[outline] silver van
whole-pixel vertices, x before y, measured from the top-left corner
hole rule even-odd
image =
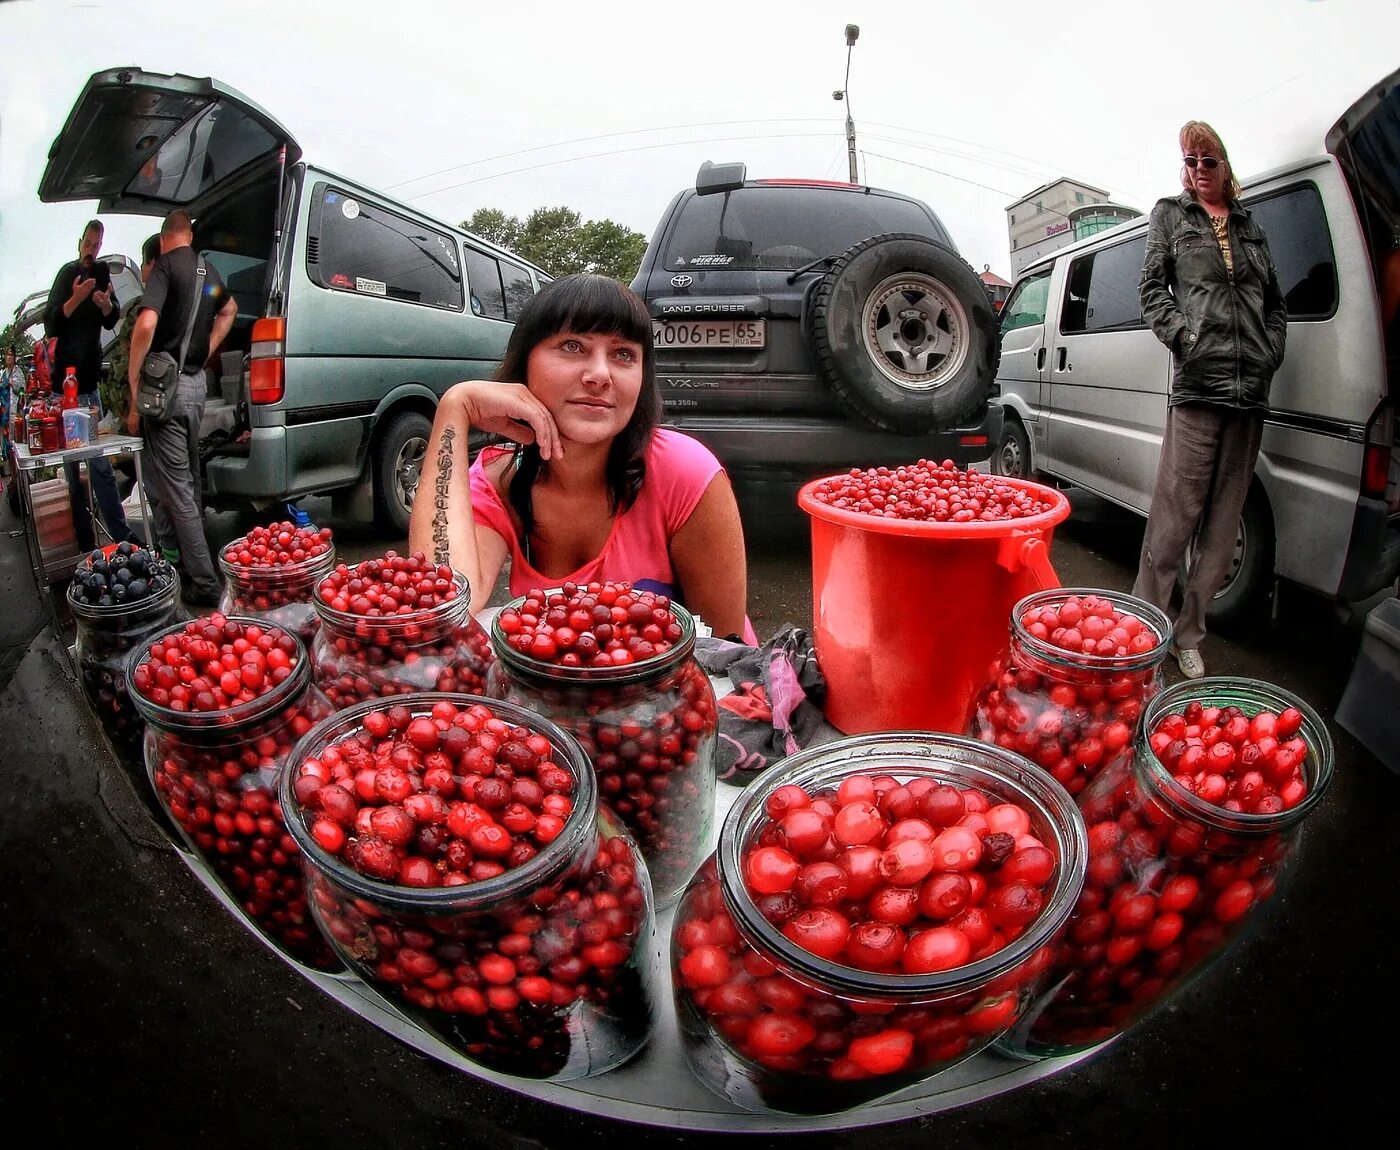
[[[1400,325],[1395,314],[1383,318],[1380,284],[1400,259],[1400,172],[1392,162],[1400,147],[1400,94],[1395,73],[1352,107],[1326,137],[1327,151],[1243,181],[1243,201],[1267,234],[1289,312],[1286,358],[1273,382],[1260,457],[1241,521],[1232,569],[1209,612],[1217,625],[1241,621],[1269,598],[1277,578],[1288,580],[1341,601],[1360,602],[1400,576],[1400,444],[1397,440],[1397,364],[1400,360]],[[1170,354],[1142,321],[1138,290],[1148,221],[1144,216],[1060,250],[1024,269],[1002,311],[1002,354],[998,378],[1005,419],[993,466],[1006,475],[1038,474],[1087,489],[1146,516],[1156,476],[1171,372]]]
[[[51,151],[38,193],[44,202],[96,199],[100,211],[161,215],[181,206],[195,219],[195,246],[220,273],[238,303],[238,319],[220,352],[236,385],[237,432],[205,457],[205,498],[212,506],[269,505],[311,494],[332,494],[338,516],[375,517],[387,528],[405,534],[436,403],[451,383],[490,376],[502,357],[517,311],[550,277],[504,249],[307,161],[286,129],[252,101],[212,79],[152,74],[128,67],[96,73],[87,81]]]

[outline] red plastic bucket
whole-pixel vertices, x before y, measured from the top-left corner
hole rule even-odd
[[[1059,491],[1034,482],[999,477],[997,481],[1028,491],[1053,506],[1040,514],[1006,521],[960,523],[887,519],[831,507],[818,501],[812,493],[825,479],[810,481],[798,493],[798,504],[811,518],[813,569],[813,634],[816,657],[827,683],[825,714],[830,723],[846,734],[893,730],[927,730],[965,734],[973,701],[994,660],[1007,647],[1009,612],[1023,595],[1060,584],[1048,555],[1054,527],[1070,515],[1070,501]]]

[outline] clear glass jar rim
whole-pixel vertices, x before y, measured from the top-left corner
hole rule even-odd
[[[1024,758],[995,745],[962,736],[926,731],[893,731],[854,736],[805,749],[784,760],[747,787],[729,811],[721,827],[716,854],[724,900],[742,934],[761,951],[809,981],[841,993],[891,1000],[919,999],[951,994],[982,985],[1025,960],[1037,948],[1050,940],[1071,914],[1083,886],[1088,856],[1087,830],[1074,800],[1058,782]],[[1053,890],[1036,919],[1018,937],[993,954],[952,970],[927,974],[878,974],[822,959],[789,940],[759,912],[743,881],[742,852],[766,815],[766,800],[778,787],[792,783],[806,787],[837,766],[849,768],[844,774],[929,774],[942,768],[952,782],[981,787],[979,779],[953,778],[958,771],[968,771],[1029,801],[1054,833],[1057,864]]]
[[[1147,774],[1157,793],[1167,798],[1179,809],[1215,828],[1239,832],[1270,833],[1292,826],[1318,804],[1332,781],[1335,767],[1335,748],[1329,731],[1317,712],[1305,700],[1271,683],[1246,677],[1214,676],[1180,682],[1158,693],[1144,708],[1134,754],[1135,770]],[[1297,805],[1275,813],[1233,812],[1208,802],[1184,788],[1150,748],[1150,734],[1161,716],[1196,700],[1204,706],[1239,706],[1244,702],[1271,706],[1276,712],[1294,706],[1304,717],[1299,732],[1308,744],[1313,771],[1308,793]]]
[[[1128,594],[1083,587],[1059,587],[1039,590],[1026,595],[1013,606],[1010,618],[1012,638],[1053,666],[1082,671],[1135,671],[1148,669],[1164,661],[1168,653],[1174,630],[1170,620],[1163,611],[1145,600]],[[1146,653],[1119,656],[1074,653],[1031,634],[1020,621],[1026,612],[1071,597],[1082,597],[1095,596],[1110,601],[1119,611],[1136,616],[1158,636],[1158,643]]]
[[[639,662],[604,667],[596,666],[571,667],[536,659],[520,652],[511,646],[500,625],[501,613],[517,609],[525,602],[525,596],[519,596],[504,605],[491,621],[492,645],[498,660],[512,671],[538,680],[584,685],[600,684],[619,685],[652,679],[677,667],[693,653],[696,638],[694,616],[682,605],[671,600],[670,607],[682,629],[682,636],[666,651]],[[563,592],[558,587],[544,591],[546,595]]]
[[[424,627],[446,627],[458,624],[468,616],[470,604],[470,584],[465,574],[453,568],[453,580],[456,591],[452,597],[429,608],[417,608],[407,614],[388,616],[372,616],[340,611],[327,604],[321,596],[318,582],[312,587],[312,602],[316,612],[324,625],[335,634],[347,637],[355,637],[354,632],[362,624],[391,631],[403,631],[411,626]]]
[[[397,910],[446,914],[484,912],[552,881],[580,856],[597,824],[597,786],[590,762],[578,741],[561,727],[533,711],[504,701],[457,692],[422,692],[385,699],[370,699],[338,711],[319,722],[297,742],[279,774],[278,795],[286,828],[305,857],[329,879],[355,896]],[[368,878],[318,846],[306,825],[303,809],[292,793],[299,765],[360,728],[365,714],[398,705],[407,706],[414,715],[429,714],[437,701],[448,701],[462,709],[477,704],[485,705],[498,717],[546,736],[556,749],[556,760],[572,772],[575,782],[574,806],[560,834],[526,863],[485,880],[449,887],[410,887]]]
[[[228,559],[225,554],[226,547],[220,550],[219,557],[220,567],[227,579],[243,584],[255,579],[273,585],[298,582],[323,577],[333,569],[337,561],[337,553],[333,541],[326,552],[291,563],[270,565],[244,565]]]
[[[184,631],[193,620],[183,620],[147,637],[129,653],[126,670],[129,694],[145,721],[167,732],[180,734],[211,731],[232,732],[261,721],[290,704],[311,684],[311,660],[305,644],[294,632],[262,619],[245,616],[226,615],[228,621],[290,636],[296,646],[296,656],[290,675],[270,691],[236,707],[212,711],[179,711],[154,703],[135,689],[133,675],[139,665],[149,660],[149,648],[167,637]]]

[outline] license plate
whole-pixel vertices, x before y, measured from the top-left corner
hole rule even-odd
[[[700,349],[733,348],[764,348],[766,341],[766,321],[762,319],[741,320],[665,321],[653,322],[654,344],[659,349],[696,348]]]

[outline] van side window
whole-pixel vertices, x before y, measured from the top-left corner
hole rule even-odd
[[[1002,331],[1006,332],[1020,328],[1042,324],[1046,316],[1051,271],[1047,269],[1019,283],[1002,311]]]
[[[535,293],[534,285],[529,273],[524,267],[502,260],[500,264],[504,287],[506,314],[507,318],[513,321],[517,318],[522,307]]]
[[[1265,233],[1290,318],[1325,318],[1332,315],[1337,305],[1337,280],[1335,260],[1324,209],[1317,188],[1309,184],[1256,200],[1248,201],[1246,206]]]
[[[1139,293],[1139,284],[1145,253],[1145,235],[1077,258],[1070,265],[1059,331],[1065,334],[1109,330],[1126,330],[1143,326]]]
[[[317,242],[314,267],[324,287],[358,294],[384,297],[442,309],[463,310],[464,298],[457,239],[339,189],[322,186]]]
[[[471,297],[471,311],[476,315],[499,320],[506,320],[506,311],[500,266],[495,258],[467,246],[465,250],[465,260]]]

